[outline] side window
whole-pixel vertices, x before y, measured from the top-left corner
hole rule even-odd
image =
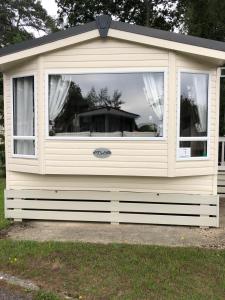
[[[178,121],[179,126],[178,141],[178,158],[182,159],[186,159],[196,157],[200,158],[208,156],[208,95],[209,75],[204,73],[194,73],[182,72],[180,75],[180,112],[178,115],[179,120]]]
[[[13,78],[13,155],[35,156],[35,116],[34,93],[34,76],[27,76],[23,77]]]

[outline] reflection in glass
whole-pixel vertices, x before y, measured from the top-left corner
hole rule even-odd
[[[35,124],[34,91],[34,76],[28,76],[26,77],[13,78],[13,135],[15,138],[19,136],[21,140],[14,140],[14,154],[30,155],[34,155],[35,149],[33,139],[34,141],[35,129]],[[25,139],[21,139],[21,137],[30,137],[29,141]]]
[[[127,137],[159,137],[163,136],[163,116],[164,94],[164,74],[160,72],[149,73],[127,73],[93,74],[49,75],[49,135],[54,136],[84,136],[88,137],[92,136]]]
[[[181,77],[180,114],[180,137],[207,136],[207,126],[208,114],[207,116],[208,108],[208,74],[181,73]]]

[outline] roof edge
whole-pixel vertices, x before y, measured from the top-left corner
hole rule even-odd
[[[173,32],[152,28],[142,26],[134,24],[124,23],[126,22],[111,21],[111,23],[110,28],[113,29],[127,32],[151,37],[170,41],[194,46],[201,47],[209,49],[221,51],[225,52],[225,42],[218,41],[199,37],[188,35]]]
[[[26,50],[40,46],[53,42],[63,39],[78,35],[93,30],[97,29],[96,22],[97,21],[93,21],[86,24],[73,27],[69,28],[65,30],[58,31],[42,37],[34,39],[27,40],[16,44],[10,45],[1,49],[0,50],[0,57],[8,55],[13,54],[16,52],[20,52],[21,51]]]

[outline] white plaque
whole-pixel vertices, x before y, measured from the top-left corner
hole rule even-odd
[[[183,148],[179,148],[179,157],[182,158],[187,158],[191,157],[191,148],[189,147],[181,147]]]

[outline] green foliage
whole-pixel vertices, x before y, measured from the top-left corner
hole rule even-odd
[[[92,88],[88,94],[86,98],[89,104],[92,109],[103,107],[110,107],[118,109],[120,109],[122,104],[124,104],[124,102],[120,99],[122,95],[122,93],[117,90],[115,90],[111,98],[110,94],[109,96],[108,88],[106,87],[101,89],[100,90],[98,94],[95,89],[96,88]]]
[[[182,31],[191,35],[222,41],[225,41],[225,1],[217,0],[179,0],[177,4],[177,9],[176,15],[179,22],[181,26]]]
[[[14,44],[33,37],[32,30],[41,31],[47,33],[56,30],[55,24],[53,19],[48,15],[46,10],[42,6],[40,0],[0,0],[0,47],[3,47],[9,44]]]
[[[68,27],[86,23],[86,22],[93,21],[97,15],[104,14],[110,14],[114,19],[126,22],[168,30],[174,29],[174,13],[171,2],[166,0],[131,0],[127,1],[123,0],[97,0],[93,1],[85,0],[55,0],[59,8],[59,16],[58,20],[59,24]]]
[[[60,298],[51,292],[42,291],[38,291],[34,297],[34,300],[60,300]]]

